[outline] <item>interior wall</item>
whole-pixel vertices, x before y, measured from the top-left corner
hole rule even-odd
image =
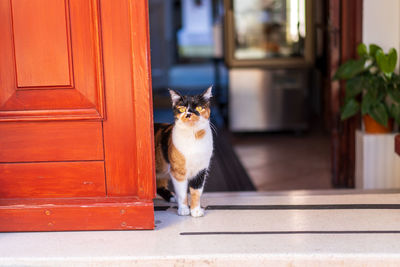
[[[382,47],[386,53],[392,47],[396,48],[399,53],[400,49],[400,0],[364,0],[363,5],[363,42],[367,44],[374,43]]]

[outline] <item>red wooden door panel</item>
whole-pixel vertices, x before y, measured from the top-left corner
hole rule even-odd
[[[0,63],[0,79],[3,87],[0,93],[0,121],[52,120],[69,119],[102,119],[104,115],[103,79],[99,24],[98,3],[94,0],[81,1],[75,0],[13,0],[9,1],[1,0],[0,5],[0,16],[2,20],[0,27],[0,48],[2,59]]]
[[[0,164],[0,196],[4,198],[43,198],[66,197],[82,197],[105,196],[105,188],[104,165],[104,161],[93,161],[89,162],[47,162],[33,163],[11,164]]]
[[[151,96],[147,0],[0,0],[0,231],[100,230],[105,229],[152,229],[154,225],[153,206],[152,199],[155,195]]]
[[[99,160],[104,160],[103,143],[103,139],[101,123],[81,121],[80,122],[62,121],[64,122],[5,122],[0,124],[0,163],[9,162],[32,162],[55,161]]]
[[[17,81],[18,88],[52,85],[65,86],[71,86],[72,82],[71,60],[69,30],[69,23],[67,23],[66,14],[67,8],[63,0],[45,0],[41,1],[19,0],[17,1],[12,1],[12,24],[16,65]],[[52,75],[48,75],[48,71],[51,71]],[[52,9],[52,13],[47,11]]]

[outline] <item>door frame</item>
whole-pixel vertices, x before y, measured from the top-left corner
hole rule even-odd
[[[327,33],[328,47],[327,51],[328,55],[328,72],[326,94],[328,94],[329,113],[331,133],[331,154],[332,176],[332,182],[335,187],[344,188],[355,188],[355,133],[361,124],[361,119],[359,115],[345,121],[341,121],[340,116],[340,108],[343,104],[345,92],[345,83],[331,80],[340,65],[349,59],[357,57],[356,46],[362,42],[362,16],[363,0],[355,0],[351,1],[343,0],[328,0],[328,29]]]

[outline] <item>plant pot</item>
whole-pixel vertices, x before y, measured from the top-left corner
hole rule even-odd
[[[388,126],[386,127],[382,125],[377,122],[369,115],[364,115],[363,118],[364,123],[365,127],[365,131],[366,133],[377,134],[391,133],[393,130],[393,118],[389,118],[388,122]]]

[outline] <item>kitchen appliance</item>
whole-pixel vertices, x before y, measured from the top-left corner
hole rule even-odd
[[[297,130],[304,130],[308,128],[309,98],[311,81],[310,77],[311,69],[314,60],[312,30],[312,0],[225,0],[225,37],[225,60],[229,70],[229,129],[236,132],[261,131]]]

